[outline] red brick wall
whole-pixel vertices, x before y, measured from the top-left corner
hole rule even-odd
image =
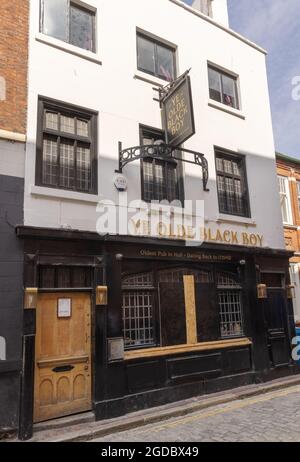
[[[29,0],[1,0],[0,21],[0,129],[25,134],[26,130],[27,94],[27,74],[28,52],[28,33],[29,11]]]

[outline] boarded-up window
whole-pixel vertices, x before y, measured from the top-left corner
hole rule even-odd
[[[75,288],[90,288],[92,285],[92,276],[90,267],[86,267],[56,266],[41,266],[39,270],[39,287],[42,289],[52,289]]]

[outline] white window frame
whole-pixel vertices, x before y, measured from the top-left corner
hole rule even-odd
[[[300,180],[297,179],[296,181],[297,195],[298,213],[300,216]]]
[[[289,184],[289,181],[288,177],[282,175],[278,175],[279,190],[281,211],[283,223],[288,225],[292,225],[292,217],[291,200]],[[284,217],[282,211],[282,203],[283,197],[286,202],[287,217],[287,221],[284,220]],[[282,184],[284,187],[284,192],[282,189]]]

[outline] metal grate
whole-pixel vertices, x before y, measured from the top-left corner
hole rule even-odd
[[[239,337],[244,335],[243,324],[243,320],[241,292],[241,286],[237,280],[232,275],[224,273],[220,273],[217,275],[218,291],[218,299],[220,318],[220,325],[221,335],[223,338],[234,337]]]
[[[135,347],[139,346],[152,345],[154,344],[153,326],[153,296],[150,291],[140,290],[142,291],[123,292],[123,332],[125,344],[125,347]]]
[[[142,273],[125,277],[122,284],[123,292],[123,331],[125,346],[124,348],[149,346],[155,344],[154,335],[154,324],[153,281],[153,273]]]
[[[223,291],[218,293],[219,308],[220,315],[220,319],[221,337],[228,337],[241,336],[245,333],[243,331],[242,312],[241,297],[241,293],[237,291],[235,292],[229,290],[227,291]]]

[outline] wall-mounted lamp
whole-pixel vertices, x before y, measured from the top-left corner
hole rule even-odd
[[[36,309],[37,307],[38,289],[36,288],[25,288],[24,297],[24,309]]]
[[[289,299],[295,299],[296,295],[295,294],[295,286],[293,285],[288,285],[287,287],[286,285],[287,297]]]
[[[264,284],[258,284],[257,287],[257,298],[260,299],[266,299],[267,297],[267,286]]]
[[[107,286],[97,286],[96,289],[96,305],[107,305],[108,301],[108,295],[107,297],[108,290]]]

